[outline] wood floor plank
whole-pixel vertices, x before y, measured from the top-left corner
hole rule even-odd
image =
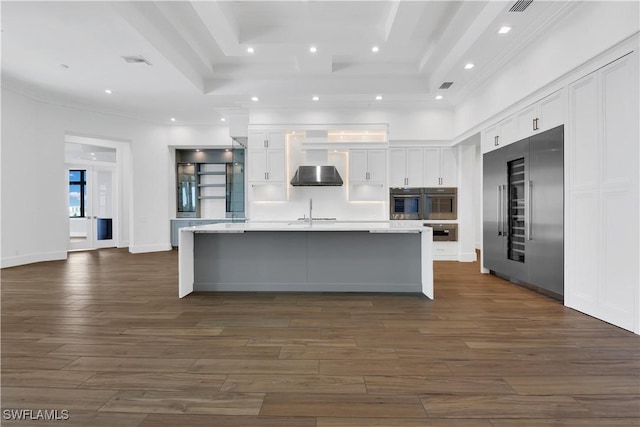
[[[319,369],[321,375],[367,375],[365,376],[386,375],[445,376],[450,376],[451,372],[445,363],[439,362],[432,362],[412,360],[364,360],[350,359],[348,360],[321,360]]]
[[[365,349],[357,348],[317,347],[299,347],[283,346],[280,351],[279,358],[284,359],[339,360],[346,360],[350,359],[363,360],[381,360],[398,359],[397,352],[392,348],[369,348]]]
[[[518,394],[526,395],[632,395],[640,392],[640,377],[634,376],[606,376],[590,375],[588,376],[538,376],[506,377],[505,380]]]
[[[265,395],[257,393],[246,394],[238,393],[204,393],[200,392],[196,394],[187,392],[137,391],[123,391],[118,393],[101,407],[99,411],[113,412],[153,413],[172,414],[203,414],[226,415],[258,415]]]
[[[506,395],[425,395],[420,398],[429,416],[435,418],[481,418],[492,419],[521,417],[526,418],[550,418],[554,417],[569,418],[587,417],[592,415],[590,411],[573,398],[568,396],[528,396]]]
[[[367,393],[364,380],[361,376],[335,376],[313,375],[229,375],[219,391],[232,392],[293,393],[358,393],[363,394]]]
[[[427,417],[417,396],[371,395],[325,394],[300,394],[272,393],[266,395],[260,413],[264,415],[287,416],[315,416],[320,417],[324,416],[343,417],[377,417],[386,418],[401,417],[414,418]]]
[[[344,418],[318,417],[316,427],[493,427],[493,424],[488,420],[440,419],[426,419],[404,418]]]
[[[174,427],[180,425],[191,427],[316,427],[316,422],[314,417],[282,417],[260,416],[235,416],[213,415],[193,415],[149,414],[140,427]]]
[[[8,421],[3,419],[2,426],[31,427],[56,426],[73,427],[139,427],[148,415],[146,414],[101,413],[97,412],[83,411],[73,409],[68,412],[69,418],[65,420],[54,421],[50,423],[40,420],[30,422],[26,421]]]
[[[90,389],[135,390],[172,391],[191,391],[195,392],[202,391],[218,391],[223,384],[227,375],[197,373],[199,374],[175,373],[153,372],[154,373],[144,372],[140,373],[134,372],[99,372],[94,374],[81,383],[77,388]]]
[[[640,424],[640,419],[636,418],[600,418],[594,417],[582,419],[577,418],[563,419],[556,418],[544,419],[525,419],[521,418],[515,419],[495,419],[491,420],[493,427],[601,427],[638,427]]]
[[[29,387],[3,387],[2,402],[2,408],[23,408],[44,409],[91,410],[96,411],[110,399],[115,395],[115,391],[109,390],[80,390],[69,388],[51,388]]]
[[[259,360],[247,359],[243,360],[239,359],[199,359],[189,368],[189,372],[198,373],[216,373],[239,374],[286,374],[293,375],[318,374],[318,361],[314,360]]]
[[[455,377],[411,376],[365,376],[366,387],[369,393],[425,394],[485,394],[489,395],[496,394],[514,394],[516,393],[510,385],[501,378],[490,378],[486,377],[478,378],[473,377],[467,378]]]
[[[588,409],[594,416],[606,418],[613,418],[617,417],[628,418],[635,418],[640,421],[640,395],[594,395],[592,396],[576,396],[574,399]],[[637,394],[640,390],[636,390]]]
[[[3,368],[1,375],[2,387],[30,387],[53,388],[75,388],[92,376],[94,372],[86,372],[48,369],[44,370],[16,370]]]
[[[92,371],[96,372],[101,371],[128,372],[185,372],[195,361],[195,359],[172,359],[168,362],[167,360],[156,358],[130,357],[80,357],[64,368],[68,370]]]

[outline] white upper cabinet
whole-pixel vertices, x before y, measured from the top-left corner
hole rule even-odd
[[[517,139],[517,129],[515,117],[508,117],[495,125],[484,130],[482,136],[482,152],[484,153],[489,152],[516,141]]]
[[[391,148],[389,151],[389,187],[419,187],[423,186],[423,171],[424,167],[423,148]]]
[[[458,151],[457,147],[430,147],[424,149],[424,186],[429,187],[457,187],[458,183]]]
[[[285,133],[282,131],[266,131],[255,130],[249,131],[248,142],[248,150],[259,149],[278,149],[285,150]]]
[[[386,172],[386,150],[382,149],[354,149],[349,151],[350,173],[350,181],[354,183],[362,183],[379,184],[384,185]]]
[[[248,144],[249,181],[255,183],[282,182],[285,180],[285,133],[281,131],[260,131],[253,130],[249,131]]]
[[[517,136],[516,141],[550,129],[560,125],[564,123],[564,114],[566,102],[564,90],[560,90],[527,107],[520,111],[516,114],[517,130]]]

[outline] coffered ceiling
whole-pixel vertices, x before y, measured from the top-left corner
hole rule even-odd
[[[516,1],[321,1],[168,1],[58,2],[2,1],[2,84],[52,102],[161,123],[205,124],[218,122],[232,111],[256,108],[421,108],[431,106],[453,107],[504,64],[518,54],[526,54],[526,47],[575,6],[575,2],[532,1],[523,12],[509,12]],[[512,27],[508,34],[498,34],[500,27]],[[443,82],[454,82],[449,89],[438,89]]]

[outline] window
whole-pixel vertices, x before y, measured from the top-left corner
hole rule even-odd
[[[86,170],[69,170],[69,217],[85,217],[86,187]]]

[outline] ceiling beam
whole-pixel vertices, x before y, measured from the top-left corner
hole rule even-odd
[[[239,39],[239,25],[231,7],[231,2],[219,1],[195,1],[190,3],[193,8],[219,48],[225,56],[238,56],[246,53],[242,52]]]
[[[157,52],[163,56],[189,81],[202,93],[205,87],[204,78],[211,73],[210,64],[204,61],[202,57],[192,50],[190,46],[167,20],[162,12],[154,2],[113,2],[114,10],[155,48]]]
[[[431,92],[435,92],[443,81],[445,81],[451,69],[464,60],[465,56],[471,47],[494,22],[497,18],[510,5],[504,2],[498,2],[490,1],[485,3],[481,11],[475,17],[469,25],[465,27],[466,29],[458,39],[448,49],[446,55],[438,61],[438,64],[429,77],[429,85]],[[455,29],[459,31],[459,27]]]

